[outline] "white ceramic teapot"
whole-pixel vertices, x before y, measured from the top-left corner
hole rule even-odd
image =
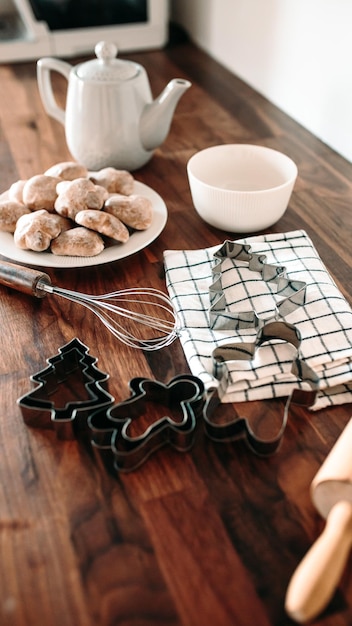
[[[89,169],[96,170],[109,166],[132,171],[142,167],[152,156],[154,151],[165,139],[169,131],[174,111],[180,97],[192,85],[189,81],[182,79],[172,79],[157,99],[153,101],[148,78],[145,69],[135,62],[116,59],[117,49],[113,43],[100,42],[95,47],[96,59],[73,66],[66,62],[49,57],[40,59],[37,64],[38,85],[44,108],[48,114],[64,125],[67,145],[73,157]],[[51,71],[59,71],[68,81],[66,111],[59,107],[54,96],[51,79]]]

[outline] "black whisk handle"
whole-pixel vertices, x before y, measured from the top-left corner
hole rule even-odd
[[[16,290],[42,299],[47,293],[38,286],[39,282],[51,285],[51,280],[48,274],[37,270],[22,266],[2,261],[0,263],[0,283]]]

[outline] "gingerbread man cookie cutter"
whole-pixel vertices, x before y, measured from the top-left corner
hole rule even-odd
[[[136,469],[161,447],[168,445],[181,452],[189,451],[193,445],[197,418],[203,407],[203,399],[204,387],[201,381],[196,377],[184,374],[173,378],[166,384],[146,378],[133,378],[129,384],[131,394],[130,398],[111,407],[106,411],[98,411],[91,415],[88,421],[91,432],[91,440],[93,448],[102,455],[104,461],[109,468],[117,471],[126,472]],[[162,412],[162,416],[155,419],[138,435],[131,433],[131,426],[148,411],[152,405],[157,405]]]
[[[286,400],[280,428],[275,436],[267,439],[255,435],[246,417],[236,417],[232,420],[224,423],[216,419],[216,413],[221,403],[219,388],[209,389],[203,413],[206,435],[215,442],[228,442],[243,438],[251,449],[258,455],[267,456],[277,451],[281,443],[286,427],[291,403],[311,407],[314,403],[319,386],[319,377],[309,365],[300,356],[301,335],[296,326],[283,321],[273,321],[261,326],[254,342],[237,342],[223,345],[215,349],[212,354],[213,360],[213,376],[221,382],[227,379],[227,366],[229,362],[239,360],[249,360],[253,359],[257,350],[266,342],[277,341],[289,343],[295,348],[296,354],[292,361],[291,372],[299,382],[304,383],[305,388],[296,386]]]

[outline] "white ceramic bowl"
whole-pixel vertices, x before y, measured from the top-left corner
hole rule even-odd
[[[207,148],[193,155],[187,165],[188,178],[194,207],[200,216],[211,225],[223,230],[240,233],[255,232],[271,226],[281,218],[287,207],[297,176],[297,166],[287,155],[263,146],[242,144],[226,144]]]

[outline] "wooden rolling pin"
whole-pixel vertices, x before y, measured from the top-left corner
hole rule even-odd
[[[302,623],[313,619],[324,610],[332,597],[338,585],[345,567],[352,543],[352,418],[340,436],[313,480],[311,486],[311,498],[319,513],[327,520],[323,532],[307,553],[297,568],[292,577],[287,590],[285,608],[289,616],[296,621]]]

